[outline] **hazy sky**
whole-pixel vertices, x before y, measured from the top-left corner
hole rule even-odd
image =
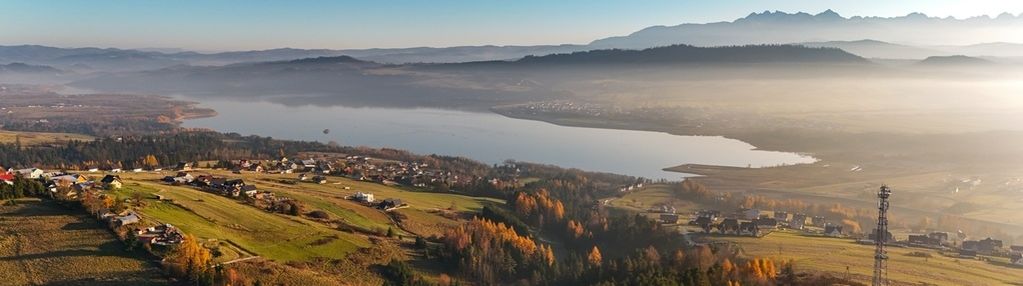
[[[1023,1],[1013,0],[858,0],[783,0],[779,1],[745,0],[670,1],[664,0],[634,1],[583,0],[480,0],[458,1],[444,0],[308,1],[272,1],[252,0],[240,1],[188,0],[162,1],[92,0],[88,1],[0,0],[0,44],[40,44],[66,47],[87,46],[134,48],[181,48],[201,50],[233,50],[287,47],[341,49],[348,48],[479,45],[516,45],[586,43],[599,38],[627,34],[651,25],[670,25],[734,20],[755,11],[769,10],[819,12],[830,8],[845,16],[896,16],[916,11],[935,16],[965,17],[1006,12],[1017,14],[1023,12]]]

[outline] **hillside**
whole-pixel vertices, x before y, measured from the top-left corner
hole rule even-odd
[[[7,73],[52,73],[54,74],[63,72],[61,70],[48,66],[36,65],[32,65],[21,63],[12,63],[8,64],[0,64],[0,74]]]
[[[140,254],[125,251],[122,243],[117,240],[111,232],[98,222],[82,213],[59,206],[50,201],[22,200],[16,204],[0,206],[0,273],[4,273],[1,285],[169,285],[160,270]]]
[[[859,56],[867,58],[896,59],[922,59],[931,56],[947,55],[948,52],[932,49],[890,43],[881,41],[871,40],[859,40],[855,41],[836,41],[799,43],[799,45],[810,47],[827,47],[840,49]]]
[[[992,62],[985,59],[960,55],[956,55],[952,56],[935,56],[929,57],[919,62],[918,65],[929,66],[942,66],[946,67],[965,66],[981,66],[994,64]]]
[[[672,45],[672,46],[635,50],[596,50],[566,54],[558,54],[543,56],[531,56],[513,62],[519,64],[547,64],[551,65],[568,64],[625,64],[648,65],[683,64],[691,63],[704,64],[753,63],[866,63],[864,59],[841,50],[832,48],[811,48],[789,45],[761,45],[714,47],[710,48],[685,45]]]

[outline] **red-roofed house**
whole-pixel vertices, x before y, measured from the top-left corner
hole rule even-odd
[[[16,176],[12,173],[4,171],[5,172],[0,172],[0,182],[7,183],[5,184],[13,185],[13,182]]]

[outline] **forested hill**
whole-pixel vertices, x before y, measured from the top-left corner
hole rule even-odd
[[[597,65],[620,64],[654,65],[677,64],[718,64],[743,63],[869,63],[865,59],[836,48],[816,48],[793,45],[757,45],[714,47],[700,47],[685,45],[674,45],[669,46],[637,50],[607,49],[539,56],[528,56],[517,61],[503,62],[498,61],[466,63],[470,65],[495,65],[499,64],[520,65]]]

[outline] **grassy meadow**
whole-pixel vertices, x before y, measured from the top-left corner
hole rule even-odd
[[[0,278],[0,285],[169,285],[154,262],[146,260],[142,254],[125,251],[125,247],[105,226],[83,214],[80,210],[67,209],[48,201],[25,199],[13,205],[0,205]]]
[[[158,173],[123,173],[124,187],[116,192],[120,197],[130,197],[135,193],[140,193],[146,203],[141,212],[146,219],[175,225],[185,231],[205,239],[218,241],[228,251],[237,246],[237,254],[227,251],[230,258],[254,255],[281,261],[307,261],[319,257],[339,259],[358,249],[372,246],[365,235],[343,231],[329,224],[300,217],[270,213],[233,199],[200,191],[188,186],[171,186],[157,181],[171,172]],[[338,220],[350,225],[370,230],[384,230],[392,228],[400,234],[409,234],[395,225],[389,216],[380,210],[344,199],[358,191],[373,193],[377,199],[398,198],[410,206],[397,211],[406,216],[403,226],[419,235],[440,234],[443,228],[457,224],[458,220],[443,216],[443,212],[453,213],[459,211],[479,210],[484,203],[503,203],[498,200],[477,198],[459,195],[419,192],[367,182],[331,177],[326,185],[295,181],[297,174],[279,175],[249,173],[235,174],[226,171],[212,170],[191,172],[195,175],[207,173],[230,178],[242,178],[248,183],[283,196],[294,198],[304,203],[307,211],[321,210],[327,212],[333,220]],[[156,200],[156,195],[164,196],[164,201]]]
[[[848,276],[858,281],[868,283],[872,272],[874,246],[870,245],[860,245],[849,239],[807,236],[788,231],[778,231],[762,238],[739,237],[721,238],[724,240],[738,243],[748,256],[767,257],[780,261],[794,260],[796,271],[817,271],[830,273],[839,277]],[[900,285],[1003,285],[1023,283],[1023,269],[980,260],[945,256],[935,250],[916,248],[906,248],[892,247],[889,251],[890,258],[888,268],[889,278]],[[928,253],[930,257],[910,256],[911,252]]]
[[[0,143],[14,143],[19,139],[24,146],[32,146],[41,145],[64,142],[71,140],[86,141],[95,140],[92,136],[68,133],[56,133],[34,132],[10,131],[0,130]]]

